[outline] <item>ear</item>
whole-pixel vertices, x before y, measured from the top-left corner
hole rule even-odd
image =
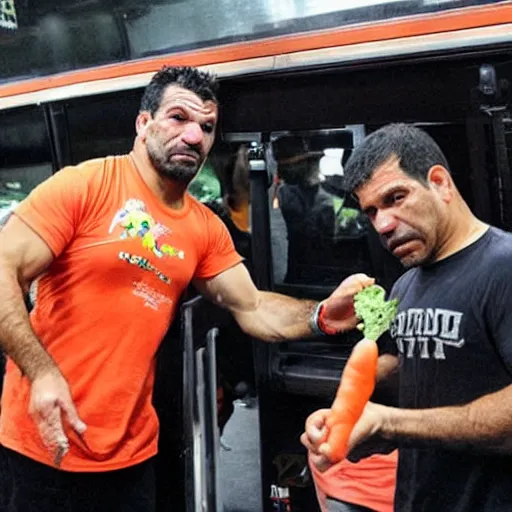
[[[448,170],[444,167],[440,165],[434,165],[429,170],[427,176],[427,180],[430,187],[439,194],[442,200],[448,203],[452,200],[454,189],[454,183]]]
[[[146,136],[146,132],[149,125],[152,120],[151,114],[147,111],[142,111],[137,116],[135,124],[137,136],[144,140],[145,140]]]

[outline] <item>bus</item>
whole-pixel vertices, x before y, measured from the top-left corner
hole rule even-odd
[[[221,114],[216,143],[209,163],[211,171],[219,153],[247,147],[250,188],[250,264],[253,278],[260,288],[313,299],[324,299],[346,275],[365,270],[388,290],[403,270],[386,252],[349,195],[337,192],[335,232],[319,243],[286,220],[276,194],[277,140],[286,153],[299,140],[307,150],[322,154],[324,183],[342,182],[344,162],[365,135],[390,122],[411,122],[429,132],[447,155],[457,185],[476,216],[505,230],[512,230],[512,124],[511,107],[512,61],[512,0],[291,0],[271,1],[203,0],[65,0],[0,0],[0,218],[7,215],[36,185],[63,167],[91,158],[130,151],[135,133],[134,124],[142,89],[162,65],[191,65],[213,72],[219,77]],[[254,501],[254,510],[276,511],[276,496],[283,491],[293,512],[318,510],[305,453],[298,440],[306,417],[314,410],[329,405],[357,333],[269,345],[247,339],[228,315],[192,293],[183,299],[180,317],[172,324],[159,352],[155,402],[161,424],[160,452],[157,462],[158,511],[176,510],[197,511],[245,510]],[[231,378],[233,386],[243,381],[256,390],[257,406],[254,410],[257,472],[242,474],[228,486],[223,485],[223,451],[217,418],[216,391],[221,355],[236,354],[239,374]],[[251,479],[251,494],[244,496],[244,507],[225,505],[244,479]],[[222,185],[210,187],[215,200],[222,200]]]

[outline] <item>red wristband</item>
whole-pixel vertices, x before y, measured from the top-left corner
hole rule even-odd
[[[339,333],[339,331],[333,328],[329,327],[325,324],[323,316],[324,316],[325,305],[323,302],[319,307],[317,325],[320,330],[327,335],[335,335]]]

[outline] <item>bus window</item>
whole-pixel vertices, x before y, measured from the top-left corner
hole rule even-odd
[[[87,159],[103,157],[107,155],[111,155],[128,153],[132,148],[135,135],[135,119],[138,113],[141,93],[138,89],[120,93],[81,98],[68,101],[66,105],[72,163],[76,164]]]
[[[39,108],[32,108],[27,110],[8,111],[0,113],[0,221],[10,213],[30,192],[33,188],[52,174],[53,167],[50,143],[46,129],[43,111]]]
[[[336,286],[340,280],[356,272],[372,273],[371,262],[367,237],[369,229],[368,223],[351,194],[344,187],[343,165],[353,146],[353,134],[349,129],[324,133],[288,134],[273,136],[272,151],[276,166],[275,178],[271,194],[271,218],[274,282],[296,285]]]
[[[34,2],[13,0],[3,0],[0,4],[0,82],[53,74],[107,64],[234,43],[239,43],[283,35],[296,34],[378,21],[401,19],[408,16],[439,12],[471,6],[507,2],[500,0],[348,0],[341,3],[328,0],[273,2],[258,0],[247,2],[220,0],[213,2],[209,0],[158,0],[150,2],[140,2],[133,0],[108,1],[58,0]]]
[[[127,54],[123,34],[114,11],[96,9],[82,5],[86,3],[80,1],[66,2],[57,7],[58,2],[20,2],[11,0],[0,2],[0,17],[3,5],[12,4],[15,15],[15,21],[9,24],[0,22],[0,51],[2,65],[0,67],[0,82],[14,78],[21,79],[36,75],[48,75],[65,71],[126,60]]]

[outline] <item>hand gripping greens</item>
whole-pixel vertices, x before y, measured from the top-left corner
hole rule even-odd
[[[347,455],[349,437],[355,425],[361,416],[366,405],[374,391],[376,379],[378,356],[378,349],[376,341],[389,327],[397,312],[398,300],[385,301],[385,289],[377,285],[373,285],[364,289],[355,296],[354,301],[356,316],[363,321],[358,327],[362,330],[365,338],[356,344],[344,368],[340,384],[326,421],[327,430],[324,441],[318,449],[333,463],[342,460]]]

